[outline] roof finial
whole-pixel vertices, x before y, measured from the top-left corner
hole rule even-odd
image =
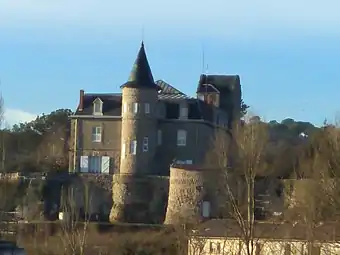
[[[142,27],[142,39],[141,46],[144,47],[144,24]]]

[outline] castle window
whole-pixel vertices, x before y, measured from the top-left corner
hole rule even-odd
[[[159,145],[163,144],[162,143],[162,130],[158,130],[157,137],[158,146]]]
[[[186,146],[186,140],[187,132],[184,130],[178,130],[177,133],[177,146]]]
[[[167,103],[165,104],[165,108],[166,118],[169,119],[178,119],[179,117],[179,112],[180,112],[179,108],[179,104],[175,103]]]
[[[143,152],[147,152],[148,150],[148,144],[149,146],[148,141],[149,143],[148,137],[144,137],[143,140]]]
[[[92,130],[92,142],[101,142],[102,138],[102,129],[99,125],[98,127],[93,127]]]
[[[149,114],[150,112],[150,104],[149,103],[145,103],[145,114]]]
[[[127,103],[123,103],[123,113],[126,113],[127,111]]]
[[[291,249],[292,251],[291,246],[290,244],[289,244],[285,244],[284,249],[284,255],[291,255]]]
[[[103,102],[102,101],[100,98],[96,98],[93,103],[93,114],[96,115],[101,115],[103,114],[102,111]]]
[[[205,218],[209,218],[210,216],[210,202],[208,201],[203,201],[202,206],[202,216]]]
[[[130,154],[136,155],[137,149],[137,142],[138,141],[134,140],[130,142]]]
[[[204,101],[204,95],[202,94],[198,94],[197,96],[199,100]]]
[[[180,118],[185,119],[189,118],[188,117],[188,107],[183,105],[180,107]]]
[[[217,253],[220,254],[221,252],[221,244],[218,242],[216,245]]]
[[[133,103],[133,113],[137,114],[138,112],[138,103]]]
[[[210,245],[209,249],[210,253],[213,253],[214,251],[213,246],[213,242],[210,241]]]
[[[126,155],[126,144],[124,143],[122,144],[122,148],[121,155],[122,153],[121,157],[124,159]]]

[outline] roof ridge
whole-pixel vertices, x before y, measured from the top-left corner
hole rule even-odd
[[[123,94],[118,92],[116,93],[86,93],[83,95],[88,96],[106,96],[113,95],[111,96],[117,95],[121,95]]]

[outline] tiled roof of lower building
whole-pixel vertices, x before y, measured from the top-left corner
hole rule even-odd
[[[307,240],[309,231],[307,225],[302,223],[286,222],[270,222],[263,221],[254,223],[254,238],[273,239],[280,240],[284,239]],[[209,220],[197,226],[196,230],[193,231],[193,235],[214,238],[242,238],[242,230],[239,224],[234,220],[212,219],[214,220]],[[319,241],[334,240],[340,240],[340,224],[332,222],[325,222],[314,227],[314,238]]]

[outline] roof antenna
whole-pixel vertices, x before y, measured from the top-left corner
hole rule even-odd
[[[202,73],[205,74],[205,54],[204,43],[202,43]]]

